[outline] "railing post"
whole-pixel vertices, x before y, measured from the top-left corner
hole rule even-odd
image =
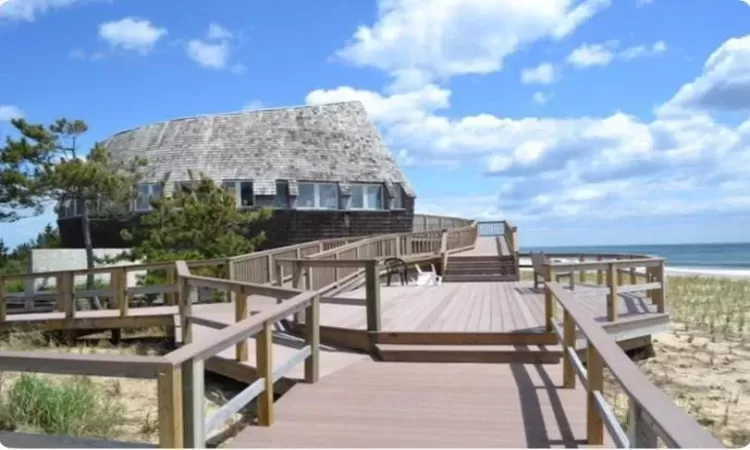
[[[205,432],[205,399],[204,362],[200,360],[191,359],[186,361],[181,365],[182,369],[182,399],[183,403],[182,407],[183,421],[183,443],[186,448],[204,448],[206,439]]]
[[[555,308],[556,306],[556,302],[551,290],[547,288],[545,283],[545,324],[547,333],[554,332],[554,322],[556,314]],[[554,271],[551,265],[545,265],[545,282],[553,282]]]
[[[602,285],[603,283],[603,272],[601,269],[597,269],[597,285]],[[601,256],[597,256],[597,261],[602,261],[602,257]]]
[[[72,319],[75,317],[76,303],[74,292],[75,277],[73,272],[66,272],[58,277],[57,282],[58,307],[62,306],[66,319]]]
[[[365,265],[366,285],[366,300],[367,330],[370,332],[376,332],[381,330],[380,286],[380,280],[377,260],[368,260]]]
[[[400,236],[396,236],[395,239],[395,257],[400,257],[401,255],[401,247],[400,242],[401,244],[401,240]]]
[[[603,392],[603,362],[598,351],[590,341],[587,347],[587,357],[586,362],[588,383],[587,400],[587,440],[589,445],[603,445],[603,422],[598,410],[596,399],[595,392]]]
[[[666,310],[667,285],[668,281],[665,275],[665,266],[663,260],[660,265],[653,270],[654,281],[659,282],[662,284],[661,288],[651,291],[652,295],[651,297],[652,301],[657,307],[657,311],[663,314]]]
[[[622,286],[624,283],[623,277],[623,273],[620,267],[619,266],[616,268],[617,280],[617,284],[618,286]],[[619,261],[621,259],[619,256],[615,259]]]
[[[122,317],[127,317],[129,307],[127,289],[127,270],[124,268],[113,269],[110,275],[114,298],[114,302],[119,309],[120,315]]]
[[[637,272],[635,267],[631,267],[629,271],[630,273],[630,284],[632,285],[636,285],[637,283]]]
[[[576,324],[571,314],[566,310],[564,310],[563,337],[564,344],[563,347],[563,386],[566,388],[575,388],[576,384],[576,373],[571,359],[568,353],[568,349],[576,350]]]
[[[274,259],[272,254],[269,254],[267,258],[268,274],[268,281],[269,283],[273,283],[275,279],[274,269],[275,269]]]
[[[293,288],[298,289],[302,289],[303,277],[303,268],[300,261],[294,261],[293,263],[292,284]],[[301,314],[295,313],[293,316],[295,322],[299,322],[301,318]]]
[[[234,288],[235,306],[235,322],[240,322],[249,316],[249,311],[248,296],[244,291],[243,286],[237,286]],[[237,361],[242,362],[248,361],[249,353],[248,340],[246,339],[236,344],[235,348],[236,358]]]
[[[264,390],[259,396],[257,401],[258,417],[260,425],[265,426],[271,426],[274,422],[274,395],[273,372],[272,341],[272,329],[270,324],[266,323],[261,331],[256,337],[256,345],[257,373],[258,377],[264,379]]]
[[[284,282],[284,268],[282,264],[278,262],[276,264],[276,285],[280,287],[282,287]],[[279,297],[277,299],[277,304],[279,304],[283,302],[283,298]]]
[[[652,427],[650,427],[646,418],[645,413],[637,403],[631,398],[629,398],[628,421],[627,432],[630,448],[658,448],[658,438]]]
[[[619,300],[617,292],[617,286],[615,276],[617,269],[616,265],[612,263],[608,264],[607,283],[610,291],[607,295],[607,322],[616,322],[618,315]]]
[[[319,365],[320,329],[320,296],[315,296],[312,300],[311,304],[306,308],[305,341],[306,345],[310,346],[310,355],[305,362],[305,381],[308,383],[317,383],[320,374]]]
[[[183,448],[182,392],[181,379],[181,370],[177,367],[171,367],[159,372],[157,380],[158,411],[159,427],[159,446],[162,448]]]
[[[179,282],[180,287],[179,292],[179,307],[181,323],[182,343],[187,344],[191,343],[193,335],[192,330],[192,324],[188,319],[192,314],[192,292],[196,289],[188,283],[187,279],[181,278]]]

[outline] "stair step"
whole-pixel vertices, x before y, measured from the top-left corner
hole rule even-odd
[[[390,362],[431,362],[454,363],[516,363],[557,364],[561,359],[561,350],[559,346],[521,346],[499,345],[410,345],[388,344],[377,344],[376,347],[382,360]]]
[[[493,274],[478,274],[466,275],[462,274],[460,275],[454,275],[450,276],[446,275],[443,281],[446,282],[470,282],[507,281],[518,281],[518,275],[516,274],[501,275]]]

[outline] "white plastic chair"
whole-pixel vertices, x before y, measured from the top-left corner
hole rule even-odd
[[[431,265],[431,272],[423,272],[418,264],[415,267],[418,275],[416,280],[412,279],[417,286],[436,285],[440,285],[442,281],[442,277],[436,273],[435,265]]]

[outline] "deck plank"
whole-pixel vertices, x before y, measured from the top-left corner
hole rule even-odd
[[[368,360],[351,365],[313,385],[299,384],[276,403],[276,422],[273,427],[250,426],[241,432],[226,445],[230,448],[370,447],[507,448],[574,447],[585,446],[586,406],[584,389],[563,389],[559,387],[562,376],[560,365],[507,364],[461,364],[385,363]],[[611,439],[607,435],[605,445],[612,446]]]

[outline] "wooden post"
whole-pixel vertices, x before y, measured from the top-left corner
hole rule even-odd
[[[624,284],[623,275],[623,273],[620,267],[619,266],[616,268],[617,280],[617,285],[620,286]],[[617,260],[620,260],[620,257],[617,257]]]
[[[282,264],[280,263],[276,263],[276,285],[280,287],[282,287],[284,282],[284,268]],[[277,297],[277,304],[279,304],[283,302],[283,298],[279,297]]]
[[[232,280],[233,279],[232,266],[228,259],[224,265],[223,270],[223,277],[221,277],[225,279]],[[233,301],[233,289],[227,288],[225,291],[225,298],[227,302]]]
[[[340,268],[338,267],[334,267],[333,270],[334,278],[334,282],[339,280],[340,278]],[[338,252],[337,252],[335,253],[334,254],[334,260],[336,260],[340,259],[340,256]]]
[[[653,290],[651,297],[652,301],[657,307],[657,311],[663,314],[666,310],[666,301],[667,281],[664,264],[663,262],[657,267],[653,268],[653,276],[655,279],[653,281],[662,283],[662,288]]]
[[[395,257],[400,257],[401,255],[401,240],[400,236],[396,236],[395,239]]]
[[[650,426],[646,417],[646,413],[642,409],[632,398],[629,398],[628,423],[627,432],[630,448],[658,448],[658,438],[652,427]]]
[[[603,363],[600,355],[597,349],[589,342],[587,348],[587,357],[586,361],[588,382],[587,401],[587,439],[589,445],[603,445],[603,422],[598,410],[596,401],[595,392],[603,392]]]
[[[166,271],[166,280],[167,284],[171,286],[175,286],[177,281],[176,272],[175,268],[167,268]],[[175,293],[167,293],[165,296],[165,304],[170,305],[175,305]]]
[[[235,298],[235,323],[243,320],[249,316],[249,310],[248,297],[241,286],[237,286],[234,288]],[[235,345],[236,360],[240,362],[248,361],[249,353],[249,344],[247,339],[245,339]]]
[[[205,397],[204,364],[202,360],[196,360],[192,359],[182,363],[182,396],[183,406],[182,410],[183,418],[183,443],[186,448],[205,448]]]
[[[180,368],[168,368],[158,374],[157,383],[158,405],[159,433],[159,446],[162,448],[183,448],[182,394],[181,372]]]
[[[551,291],[547,288],[545,283],[545,319],[546,331],[549,333],[554,332],[554,320],[556,316],[556,301]],[[545,282],[551,282],[554,274],[553,268],[549,265],[545,265]]]
[[[261,331],[256,337],[256,360],[258,377],[264,379],[264,390],[258,397],[257,403],[258,407],[258,417],[260,425],[265,426],[271,426],[274,422],[274,404],[273,369],[272,346],[272,330],[270,324],[266,323]]]
[[[566,310],[564,310],[563,338],[564,342],[563,349],[563,386],[566,388],[576,388],[576,372],[571,359],[568,353],[568,349],[576,349],[576,327],[575,322],[571,314]]]
[[[635,267],[631,267],[629,271],[630,273],[630,284],[632,285],[636,285],[637,283],[637,272]]]
[[[5,282],[6,282],[4,277],[0,276],[0,322],[5,322],[7,313],[6,310],[5,287]]]
[[[602,285],[603,283],[603,273],[601,269],[597,269],[597,283],[598,285]],[[603,257],[599,256],[597,257],[597,261],[601,261]]]
[[[196,289],[190,285],[186,279],[180,279],[179,300],[180,324],[181,322],[182,342],[184,344],[188,344],[192,342],[193,333],[192,332],[192,324],[187,318],[192,315],[192,293]]]
[[[268,274],[268,283],[273,283],[275,279],[275,266],[274,259],[272,254],[269,254],[267,258]]]
[[[381,327],[380,286],[380,280],[377,260],[368,260],[365,264],[366,286],[366,301],[367,329],[370,333],[380,331]]]
[[[615,273],[617,269],[613,263],[608,264],[607,279],[607,283],[611,291],[607,295],[607,320],[610,322],[616,322],[618,315],[619,300],[617,292],[617,285],[615,281]]]
[[[315,296],[310,304],[306,309],[305,343],[310,346],[311,353],[305,362],[305,381],[308,383],[316,383],[319,379],[320,374],[319,363],[320,331],[319,325],[320,313],[320,296]]]
[[[122,317],[126,317],[129,309],[127,287],[127,269],[123,268],[119,268],[111,271],[111,281],[115,303],[119,309],[120,315]]]
[[[61,304],[65,312],[65,319],[73,319],[75,316],[76,304],[74,292],[74,284],[75,278],[73,272],[65,272],[58,277],[57,296],[58,294],[58,305]]]
[[[586,280],[586,272],[585,270],[581,270],[579,273],[579,279],[580,283],[584,283]],[[584,256],[580,256],[579,259],[580,262],[584,262],[585,260]]]

